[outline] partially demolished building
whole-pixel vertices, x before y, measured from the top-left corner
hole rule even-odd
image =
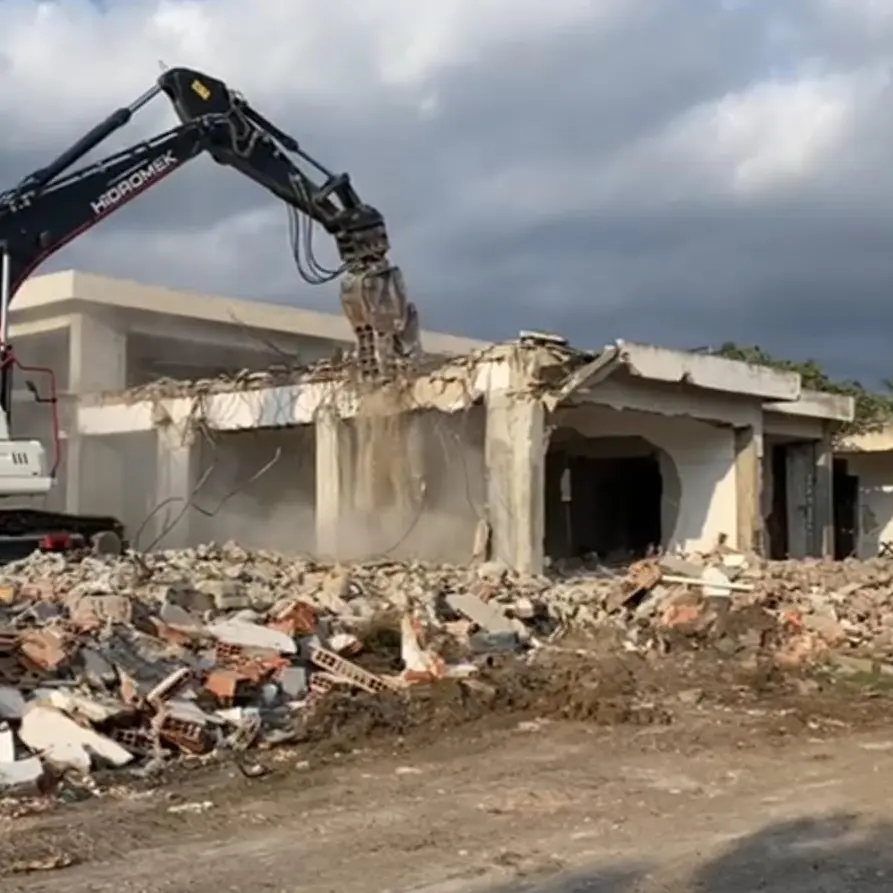
[[[334,363],[282,377],[255,375],[233,380],[159,384],[105,395],[78,406],[74,423],[88,461],[80,472],[92,476],[96,511],[114,512],[125,520],[141,547],[186,545],[236,536],[245,543],[346,560],[402,557],[462,561],[484,553],[519,570],[539,571],[551,560],[596,552],[602,556],[637,555],[655,547],[700,550],[724,541],[739,548],[796,556],[835,554],[834,495],[830,423],[852,419],[851,399],[805,391],[797,374],[714,357],[619,341],[596,353],[580,351],[550,337],[526,336],[432,365],[413,378],[381,390],[364,390]]]

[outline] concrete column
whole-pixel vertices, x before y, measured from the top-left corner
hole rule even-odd
[[[120,518],[123,510],[126,481],[126,457],[120,443],[120,438],[112,436],[82,436],[68,439],[65,454],[66,510],[71,513],[89,515],[107,515]]]
[[[76,395],[125,388],[127,383],[127,365],[126,334],[94,316],[86,314],[75,314],[72,318],[70,329],[70,345],[67,390]]]
[[[833,454],[833,448],[830,435],[827,431],[824,436],[815,446],[815,473],[814,524],[815,537],[814,554],[819,556],[833,559],[835,552],[834,519]]]
[[[319,556],[334,559],[339,556],[342,509],[344,505],[344,484],[351,468],[351,444],[346,424],[333,413],[323,412],[318,415],[315,421],[315,450],[316,502],[315,518],[316,534],[316,551]]]
[[[157,435],[156,472],[154,505],[150,507],[150,511],[156,510],[137,544],[143,548],[162,549],[185,548],[192,545],[191,532],[193,511],[191,507],[199,477],[200,456],[194,432],[190,427],[184,430],[175,425],[159,427]]]
[[[746,552],[762,552],[762,540],[763,524],[761,506],[762,482],[762,436],[752,425],[735,429],[735,455],[737,534],[737,549]]]
[[[543,404],[533,399],[499,397],[490,399],[487,406],[485,453],[487,476],[487,502],[492,535],[493,558],[521,572],[541,572],[544,566],[546,433]]]
[[[76,314],[71,317],[66,392],[76,395],[122,389],[126,386],[126,336],[95,317],[85,314]],[[104,448],[100,442],[103,438],[83,438],[70,427],[66,432],[68,438],[65,474],[65,503],[68,512],[87,514],[117,514],[121,509],[100,511],[96,506],[115,502],[111,495],[114,486],[111,482],[118,479],[119,475],[113,449]],[[106,486],[109,481],[109,499],[100,496]]]

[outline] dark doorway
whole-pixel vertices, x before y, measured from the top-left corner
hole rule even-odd
[[[786,444],[776,444],[771,447],[772,500],[770,512],[766,521],[768,542],[767,547],[768,557],[773,560],[785,560],[788,556],[788,515],[787,482],[787,457]]]
[[[581,455],[556,448],[547,455],[546,480],[546,554],[554,558],[572,558],[594,553],[607,560],[627,560],[641,557],[662,543],[661,517],[662,479],[657,454],[612,458]]]
[[[858,476],[849,473],[846,460],[835,458],[833,464],[833,496],[835,560],[841,560],[856,555],[858,533]]]

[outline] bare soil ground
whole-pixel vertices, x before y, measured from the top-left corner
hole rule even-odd
[[[889,718],[893,702],[888,686],[868,678],[845,684],[782,677],[764,667],[693,656],[646,660],[630,657],[586,661],[565,656],[537,668],[493,667],[484,691],[446,684],[416,694],[410,703],[367,698],[336,701],[321,715],[311,741],[297,748],[260,753],[268,774],[248,779],[231,764],[175,769],[160,787],[111,786],[105,796],[23,817],[0,819],[0,889],[4,891],[129,891],[139,893],[250,891],[326,891],[444,893],[533,891],[602,893],[705,893],[890,891],[893,887],[893,734]],[[59,855],[76,864],[54,871],[22,871]]]

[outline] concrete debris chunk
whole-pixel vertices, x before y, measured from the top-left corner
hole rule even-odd
[[[89,771],[95,758],[105,763],[120,767],[130,762],[134,758],[124,747],[90,729],[80,725],[54,707],[35,704],[28,707],[22,720],[18,736],[29,749],[54,765]]]
[[[44,767],[39,757],[28,757],[20,760],[0,761],[0,789],[14,789],[22,787],[30,788],[36,784],[44,774]]]
[[[208,633],[221,642],[239,647],[255,648],[273,651],[284,654],[294,654],[298,650],[293,638],[278,630],[239,620],[230,620],[208,626]]]
[[[474,594],[468,593],[452,593],[446,596],[446,601],[453,610],[470,620],[487,633],[496,634],[514,633],[515,629],[511,619],[498,604],[484,601]]]

